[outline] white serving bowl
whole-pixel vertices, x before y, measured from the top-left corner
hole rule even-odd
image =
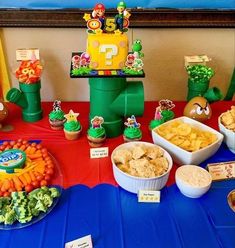
[[[136,142],[131,142],[125,143],[120,145],[114,149],[111,155],[111,159],[113,168],[113,171],[114,177],[119,186],[128,191],[134,193],[138,193],[139,190],[160,190],[166,185],[173,163],[172,159],[168,152],[166,151],[162,148],[154,144],[146,142],[138,141]],[[114,161],[114,156],[115,152],[119,149],[128,149],[133,147],[137,145],[141,145],[150,147],[151,146],[158,147],[163,151],[164,155],[168,161],[168,170],[162,175],[157,177],[145,178],[133,176],[124,172],[120,169],[117,166]]]
[[[198,198],[205,194],[209,189],[211,185],[212,181],[212,178],[208,171],[198,166],[194,165],[183,165],[176,170],[175,177],[176,184],[179,189],[183,195],[184,195],[191,198]]]
[[[231,152],[235,153],[235,132],[226,128],[221,122],[221,118],[220,117],[222,116],[219,116],[218,121],[219,128],[220,132],[224,135],[224,141],[228,147]]]
[[[216,153],[216,152],[219,148],[223,140],[223,135],[219,132],[197,121],[187,117],[183,116],[164,123],[157,127],[152,130],[152,138],[154,143],[162,147],[168,151],[171,155],[174,161],[180,165],[185,164],[192,164],[197,165],[199,164]],[[158,128],[164,126],[162,125],[167,125],[171,122],[175,122],[173,121],[182,121],[202,130],[207,131],[214,133],[217,137],[217,141],[208,146],[196,151],[192,152],[187,151],[172,143],[162,137],[156,132]]]

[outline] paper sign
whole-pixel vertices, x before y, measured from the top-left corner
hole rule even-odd
[[[212,163],[209,164],[208,163],[207,168],[212,177],[212,180],[215,181],[219,180],[234,179],[235,177],[235,161],[228,161],[230,162]]]
[[[211,59],[206,55],[193,55],[189,56],[185,56],[184,58],[185,62],[185,66],[193,65],[197,64],[206,65],[206,62],[209,62]]]
[[[39,53],[39,49],[37,48],[32,48],[30,49],[17,49],[16,52],[16,60],[18,61],[35,60],[39,60],[40,58]]]
[[[90,158],[97,158],[108,157],[108,153],[109,153],[108,147],[102,147],[100,148],[91,148],[90,151]]]
[[[138,195],[138,202],[149,202],[151,203],[156,202],[160,202],[160,191],[146,190],[139,190]]]
[[[70,242],[68,242],[65,244],[65,248],[92,248],[93,246],[92,244],[91,235],[88,235],[83,237]]]

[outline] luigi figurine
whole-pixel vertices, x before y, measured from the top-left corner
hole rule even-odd
[[[117,29],[119,29],[122,33],[123,31],[124,15],[124,12],[126,8],[126,6],[125,2],[122,1],[118,3],[117,8],[118,14],[115,16],[115,20]]]

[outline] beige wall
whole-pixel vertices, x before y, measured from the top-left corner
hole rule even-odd
[[[175,100],[185,100],[187,93],[187,75],[184,68],[184,55],[207,54],[213,60],[208,64],[215,70],[216,74],[211,81],[211,86],[218,86],[224,94],[228,87],[233,69],[235,65],[235,29],[156,29],[133,29],[128,32],[130,43],[137,38],[141,39],[143,44],[144,60],[146,77],[142,80],[144,84],[146,100],[158,100],[164,98]],[[69,75],[71,55],[72,51],[85,51],[86,41],[86,33],[85,29],[62,29],[50,28],[46,29],[32,28],[4,28],[2,33],[3,43],[9,67],[16,68],[15,55],[16,48],[24,48],[39,47],[41,56],[45,63],[45,69],[42,78],[42,86],[41,97],[43,101],[58,99],[65,101],[89,101],[89,92],[88,79],[71,79]],[[18,87],[17,81],[11,73],[12,86]]]

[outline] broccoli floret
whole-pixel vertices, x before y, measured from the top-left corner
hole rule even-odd
[[[11,198],[9,197],[0,197],[0,209],[2,209],[5,205],[9,205],[11,201]]]
[[[41,189],[39,188],[38,188],[32,191],[28,194],[28,199],[32,199],[33,198],[37,199],[39,197],[37,196],[40,191],[41,193]]]
[[[28,205],[30,209],[36,208],[35,207],[37,203],[37,200],[34,198],[33,198],[29,200]]]
[[[38,200],[37,205],[36,203],[35,209],[38,209],[39,211],[46,212],[47,210],[47,208],[41,200]]]
[[[47,194],[51,193],[50,192],[48,187],[46,186],[42,186],[41,189],[44,194],[46,193]]]
[[[6,220],[5,219],[4,215],[0,215],[0,223],[2,223]]]
[[[35,208],[34,208],[30,210],[32,211],[31,212],[33,216],[38,216],[40,214],[40,210],[39,210]]]
[[[49,195],[48,194],[44,194],[43,201],[43,202],[46,207],[50,207],[51,206],[53,202],[53,198]]]
[[[50,194],[51,192],[51,197],[54,198],[56,198],[60,196],[60,193],[58,189],[54,187],[50,188],[49,187]]]
[[[10,224],[10,225],[14,223],[16,219],[16,215],[14,210],[12,208],[11,211],[7,212],[5,215],[5,219],[4,224]]]
[[[5,214],[11,211],[11,209],[10,205],[6,205],[2,208],[1,213],[1,214],[5,216]]]

